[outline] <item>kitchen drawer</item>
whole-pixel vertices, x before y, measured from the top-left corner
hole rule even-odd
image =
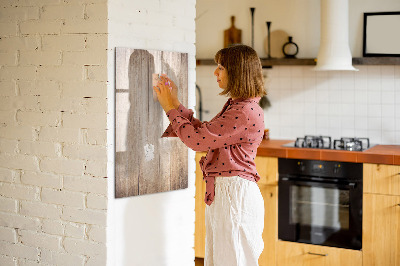
[[[363,193],[371,193],[391,195],[400,195],[400,166],[395,165],[373,164],[363,164]]]
[[[283,241],[278,241],[277,256],[277,266],[325,266],[362,266],[362,252],[357,250],[344,249],[314,245],[291,242]]]

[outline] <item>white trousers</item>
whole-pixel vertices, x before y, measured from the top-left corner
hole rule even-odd
[[[210,206],[206,205],[205,217],[206,233],[205,256],[205,266],[258,266],[258,259],[264,247],[262,236],[264,225],[264,201],[258,186],[256,183],[237,176],[231,177],[215,177],[215,197],[213,202]]]

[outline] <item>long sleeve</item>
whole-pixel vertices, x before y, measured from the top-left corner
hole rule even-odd
[[[177,110],[181,116],[182,116],[190,121],[193,125],[196,128],[201,125],[201,121],[200,120],[193,117],[194,112],[190,109],[188,109],[181,104],[180,104]],[[177,137],[177,136],[172,128],[172,126],[170,123],[169,125],[162,135],[161,137]]]
[[[232,108],[226,110],[222,115],[216,118],[211,121],[198,124],[198,120],[193,122],[181,115],[179,111],[175,109],[170,110],[167,115],[171,123],[173,132],[181,139],[184,144],[195,151],[204,151],[210,149],[219,148],[246,141],[243,138],[245,131],[248,130],[247,125],[248,119],[246,114],[242,110]]]

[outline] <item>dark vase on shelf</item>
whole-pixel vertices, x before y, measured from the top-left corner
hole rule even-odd
[[[285,43],[282,48],[282,51],[285,56],[285,58],[296,58],[296,56],[299,50],[298,47],[298,45],[291,40],[293,40],[292,36],[289,36],[288,38],[288,42]]]

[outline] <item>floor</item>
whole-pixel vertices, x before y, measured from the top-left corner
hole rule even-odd
[[[197,258],[196,256],[195,261],[195,266],[204,266],[204,259],[202,258]]]

